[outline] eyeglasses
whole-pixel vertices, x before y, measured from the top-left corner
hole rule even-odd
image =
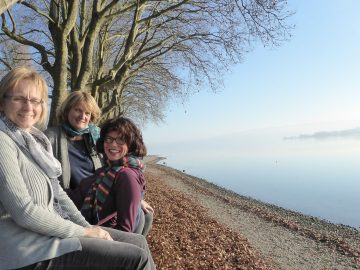
[[[4,97],[11,100],[13,103],[18,104],[27,104],[28,100],[32,106],[36,107],[42,104],[44,101],[40,99],[34,98],[29,99],[25,97],[21,96],[15,96],[5,95]]]
[[[108,144],[114,143],[112,142],[114,141],[119,145],[123,145],[127,143],[124,140],[123,141],[121,137],[114,138],[109,136],[107,136],[104,138],[104,142]]]

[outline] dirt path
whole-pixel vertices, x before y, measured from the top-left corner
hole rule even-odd
[[[164,166],[152,164],[150,162],[147,166],[146,172],[173,189],[188,195],[208,210],[207,214],[214,219],[245,237],[249,242],[274,269],[294,270],[301,269],[336,269],[341,270],[360,269],[360,235],[358,231],[344,226],[338,226],[316,219],[259,202],[251,199],[238,196],[213,185]]]

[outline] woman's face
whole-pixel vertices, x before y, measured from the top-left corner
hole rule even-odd
[[[122,141],[121,142],[120,136],[119,138],[120,133],[116,131],[112,131],[108,132],[104,139],[104,151],[108,159],[111,161],[119,160],[120,159],[127,155],[128,151],[128,147],[126,143]]]
[[[77,130],[87,128],[91,118],[91,112],[87,111],[83,103],[79,103],[77,104],[71,108],[68,114],[68,121],[69,123],[72,127],[73,128]]]
[[[17,85],[11,90],[10,90],[5,94],[3,102],[0,106],[1,112],[2,110],[8,119],[10,119],[14,123],[20,128],[28,131],[39,121],[42,111],[42,102],[41,91],[37,89],[36,85],[30,80],[25,79],[19,81]]]

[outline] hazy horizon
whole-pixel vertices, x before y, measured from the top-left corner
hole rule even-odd
[[[306,214],[326,219],[332,222],[345,224],[358,228],[360,227],[360,216],[356,214],[360,199],[358,195],[360,172],[360,152],[353,149],[360,149],[360,140],[347,137],[322,140],[315,139],[299,140],[284,140],[280,128],[269,133],[257,131],[245,132],[229,136],[223,136],[224,140],[215,139],[197,140],[192,142],[164,143],[158,143],[150,154],[156,154],[166,158],[160,162],[185,172],[191,175],[204,179],[231,190],[241,195],[248,196],[269,203]]]

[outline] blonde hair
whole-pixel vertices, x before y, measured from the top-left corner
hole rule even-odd
[[[96,123],[96,122],[100,116],[100,112],[101,112],[95,99],[89,93],[82,91],[75,91],[71,93],[70,93],[64,101],[59,108],[57,112],[57,119],[59,124],[63,124],[67,122],[68,122],[68,115],[71,109],[75,106],[79,104],[82,104],[85,108],[85,109],[91,113],[90,123],[91,122]]]
[[[48,108],[48,87],[46,82],[42,75],[41,75],[33,69],[29,67],[24,66],[20,66],[13,69],[9,72],[1,79],[0,84],[0,103],[2,104],[7,93],[15,88],[19,82],[23,80],[28,80],[35,84],[36,89],[40,92],[43,103],[41,104],[42,108],[42,112],[41,112],[39,120],[36,125],[40,127],[44,127],[47,120]]]

